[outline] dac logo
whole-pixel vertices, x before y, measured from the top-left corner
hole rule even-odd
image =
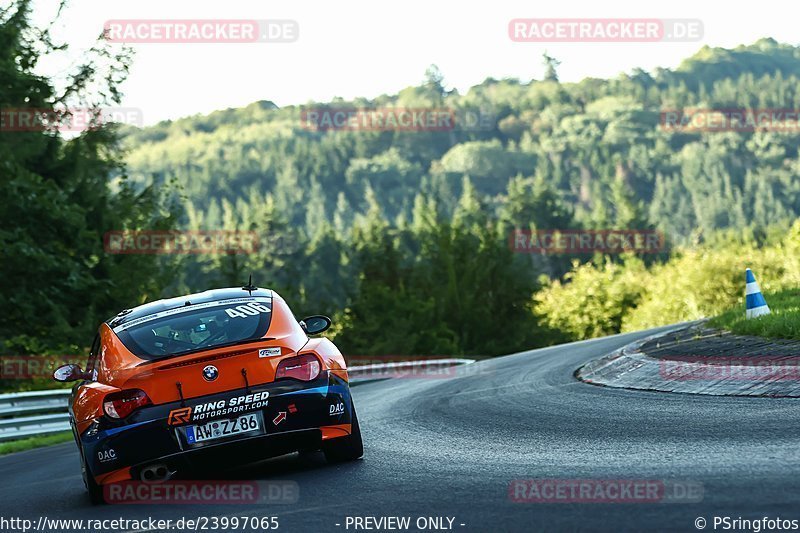
[[[329,410],[329,415],[331,416],[340,415],[344,413],[344,403],[339,403],[335,404],[331,404]]]
[[[107,449],[109,450],[101,451],[103,450],[97,452],[98,460],[102,463],[112,461],[117,459],[117,457],[114,449]]]
[[[168,425],[174,425],[183,424],[189,422],[191,416],[192,410],[191,406],[170,411],[168,418]]]

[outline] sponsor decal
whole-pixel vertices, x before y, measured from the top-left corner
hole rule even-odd
[[[191,407],[187,407],[170,411],[168,418],[168,425],[174,425],[183,424],[189,422],[191,418],[192,409]]]
[[[221,400],[210,402],[206,402],[193,406],[173,410],[169,413],[168,420],[168,425],[176,425],[201,420],[214,418],[230,414],[246,412],[264,407],[268,405],[269,391],[263,391],[234,397],[227,400]]]
[[[332,416],[338,416],[344,414],[345,409],[344,404],[345,403],[340,402],[335,404],[331,404],[329,408],[329,415]]]
[[[273,420],[274,425],[276,425],[276,426],[282,422],[287,418],[287,413],[283,411],[282,411],[278,413],[278,414]]]
[[[261,349],[259,351],[259,356],[260,358],[272,356],[277,356],[281,355],[281,348],[279,347],[273,347],[275,348],[271,348]]]
[[[154,320],[165,317],[211,307],[216,307],[225,305],[257,303],[255,302],[271,303],[271,297],[242,297],[195,304],[188,306],[183,305],[180,307],[148,315],[132,320],[114,328],[113,332],[118,333],[132,327]]]
[[[296,413],[297,411],[296,405],[294,404],[290,404],[289,403],[288,408],[289,413]]]
[[[251,303],[240,305],[233,308],[224,309],[227,315],[232,318],[246,318],[249,316],[256,316],[262,313],[266,313],[271,312],[271,309],[257,302],[251,302]]]
[[[115,450],[110,448],[110,449],[98,451],[97,454],[99,462],[104,463],[115,461],[117,458]]]
[[[216,380],[219,374],[218,368],[213,365],[208,365],[202,369],[202,375],[205,380],[209,382]]]

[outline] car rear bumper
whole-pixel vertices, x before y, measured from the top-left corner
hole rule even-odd
[[[144,469],[155,464],[165,464],[170,472],[222,468],[304,449],[318,449],[324,439],[349,435],[352,404],[348,383],[332,372],[324,372],[313,382],[286,380],[222,393],[138,409],[123,421],[100,417],[79,437],[89,471],[99,483],[124,479],[139,479]],[[186,427],[240,416],[254,412],[261,420],[263,429],[258,432],[236,434],[207,442],[191,443]]]

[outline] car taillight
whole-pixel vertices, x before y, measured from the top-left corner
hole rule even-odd
[[[119,419],[124,418],[137,409],[144,406],[153,404],[144,391],[137,389],[130,389],[108,394],[104,399],[103,406],[105,414],[112,418]]]
[[[297,379],[303,381],[310,381],[316,378],[320,373],[321,364],[318,358],[312,354],[304,354],[283,360],[278,364],[275,380],[287,378]]]

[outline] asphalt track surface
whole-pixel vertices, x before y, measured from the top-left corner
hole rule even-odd
[[[281,531],[356,531],[345,526],[347,517],[409,516],[413,532],[417,517],[452,517],[454,531],[694,531],[697,517],[707,519],[705,531],[714,531],[713,517],[800,519],[800,400],[706,396],[611,389],[577,382],[572,372],[583,363],[659,330],[651,330],[520,353],[463,367],[447,379],[397,379],[360,385],[353,389],[365,442],[365,459],[351,463],[329,466],[320,454],[285,456],[229,472],[228,479],[295,480],[300,488],[298,503],[265,507],[252,505],[174,506],[109,505],[91,508],[84,495],[76,449],[71,443],[0,457],[0,516],[37,518],[172,518],[200,516],[278,516]],[[509,498],[510,481],[529,478],[683,480],[703,484],[703,500],[698,503],[514,503]]]

